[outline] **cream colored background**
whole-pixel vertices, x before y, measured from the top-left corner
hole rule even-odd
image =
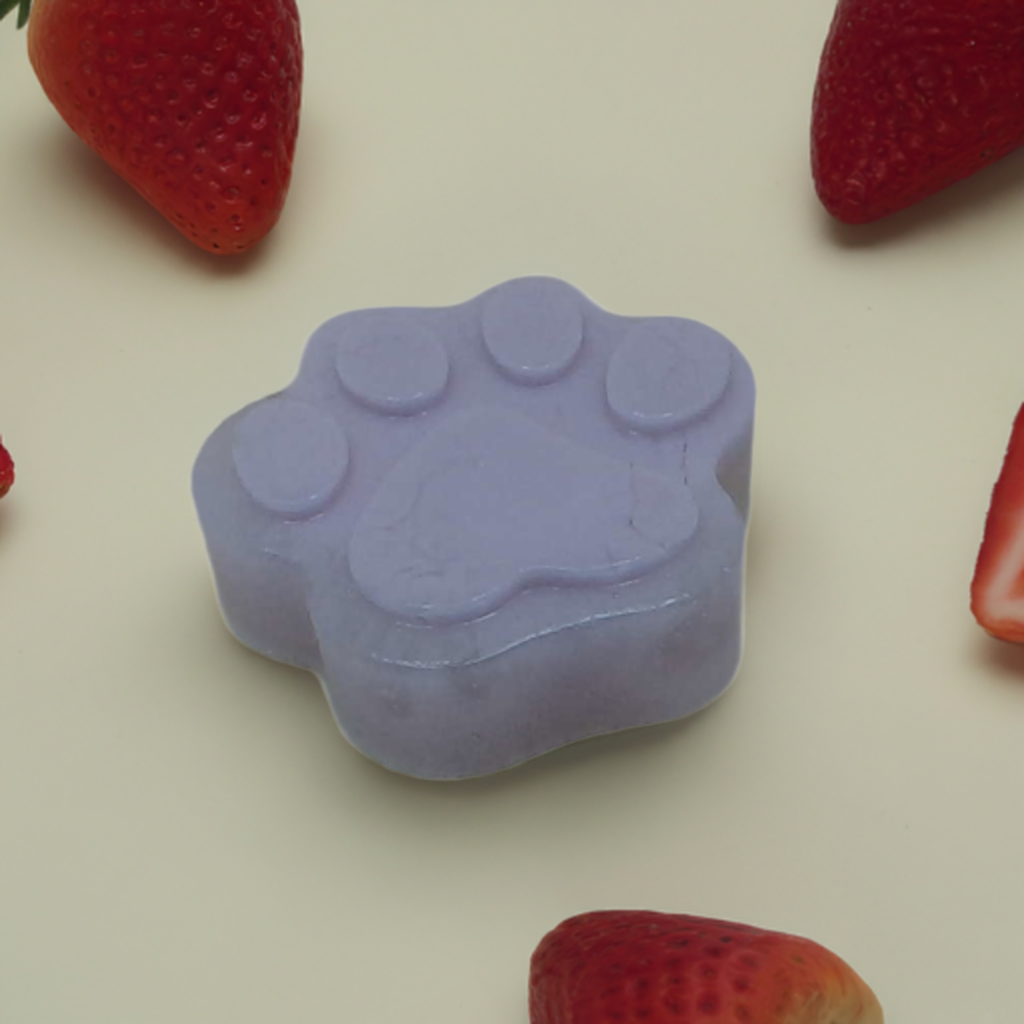
[[[0,1016],[4,1024],[253,1024],[415,1021],[419,1024],[525,1024],[527,958],[542,934],[568,914],[599,907],[650,907],[744,920],[813,937],[847,958],[877,990],[892,1024],[1020,1024],[1024,896],[1024,652],[985,638],[968,613],[967,592],[989,494],[1023,389],[1024,153],[890,222],[855,230],[832,225],[812,194],[807,157],[810,95],[833,1],[304,0],[307,81],[292,193],[280,226],[253,257],[222,263],[186,243],[70,134],[38,89],[12,22],[0,26],[0,428],[18,462],[19,480],[0,508]],[[291,380],[307,335],[329,315],[377,304],[451,304],[526,272],[559,275],[617,314],[678,314],[706,320],[745,350],[760,383],[745,659],[732,690],[689,721],[585,743],[494,778],[444,786],[395,777],[356,754],[337,733],[315,679],[255,656],[231,639],[219,618],[188,488],[192,459],[222,417]]]

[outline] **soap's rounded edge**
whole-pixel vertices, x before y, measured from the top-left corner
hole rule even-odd
[[[751,512],[757,403],[757,384],[751,365],[739,347],[730,341],[732,360],[735,367],[730,387],[740,393],[730,435],[714,455],[714,472],[717,483],[728,496],[741,516],[746,528],[749,524]]]
[[[231,524],[230,508],[235,501],[249,501],[230,464],[233,429],[238,420],[252,408],[281,392],[248,404],[221,422],[204,441],[193,463],[190,480],[192,499],[207,555],[208,569],[220,615],[228,632],[243,646],[284,664],[313,671],[320,662],[320,654],[299,567],[271,551],[260,551],[255,543],[249,544]],[[273,594],[272,607],[263,607],[252,599],[261,589]],[[217,496],[206,494],[208,486]],[[243,493],[230,493],[233,487]]]
[[[487,777],[513,769],[569,746],[623,732],[688,719],[716,702],[731,687],[739,672],[743,646],[744,576],[741,563],[735,587],[724,595],[724,632],[713,657],[693,671],[668,679],[669,690],[676,693],[671,712],[635,714],[612,726],[578,727],[554,741],[541,741],[499,758],[491,754],[500,738],[493,733],[504,733],[536,718],[533,704],[517,707],[521,721],[510,726],[505,714],[495,715],[494,730],[479,729],[473,734],[478,749],[486,751],[485,760],[471,761],[465,753],[437,743],[430,722],[425,720],[419,733],[435,743],[432,751],[423,742],[409,743],[383,728],[370,738],[360,736],[342,708],[344,693],[354,685],[351,672],[346,680],[332,681],[325,670],[316,672],[336,724],[344,739],[365,757],[390,772],[425,781],[460,781]],[[622,657],[617,689],[619,698],[633,690],[623,683],[636,677],[634,660],[628,652]],[[650,650],[649,637],[643,633],[632,640],[637,653]],[[708,667],[710,678],[698,685],[695,697],[693,679]],[[442,710],[449,705],[441,698],[430,711]],[[662,612],[666,609],[647,609],[648,613]]]
[[[719,701],[733,686],[739,673],[742,656],[742,649],[735,668],[718,690],[700,705],[675,716],[632,722],[610,729],[586,733],[483,769],[451,772],[452,771],[417,769],[410,764],[403,764],[400,758],[390,758],[382,753],[372,751],[355,740],[348,732],[343,721],[334,713],[327,684],[319,673],[313,672],[323,689],[335,723],[343,739],[360,754],[381,768],[407,778],[434,783],[455,783],[488,778],[515,770],[563,750],[582,744],[596,742],[625,733],[634,732],[660,726],[668,726],[686,721],[706,710]]]
[[[479,302],[500,291],[513,287],[517,287],[525,283],[538,282],[568,292],[592,305],[593,301],[580,288],[557,276],[539,272],[520,274],[490,286],[477,294],[462,305]]]

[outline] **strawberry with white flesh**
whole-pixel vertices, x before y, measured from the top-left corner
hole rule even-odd
[[[214,255],[244,253],[263,238],[277,222],[289,187],[299,120],[303,56],[296,0],[0,0],[0,18],[18,6],[20,24],[28,23],[28,56],[45,93],[68,125],[118,173],[191,241]]]
[[[811,940],[741,924],[681,914],[612,910],[587,913],[565,920],[541,940],[531,959],[529,994],[531,1024],[883,1024],[883,1012],[872,990],[841,958]]]
[[[993,490],[971,588],[971,609],[978,623],[995,638],[1024,644],[1024,405],[1015,417],[1002,468]]]

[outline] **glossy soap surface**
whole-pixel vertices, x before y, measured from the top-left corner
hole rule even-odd
[[[675,317],[627,318],[606,313],[568,284],[549,278],[521,278],[451,308],[366,310],[335,317],[312,334],[293,384],[231,416],[207,441],[194,468],[194,493],[225,619],[239,640],[268,656],[309,669],[320,677],[341,730],[365,754],[394,770],[424,778],[452,779],[495,772],[584,737],[682,717],[708,704],[730,683],[738,664],[754,394],[751,370],[735,346],[705,324]]]

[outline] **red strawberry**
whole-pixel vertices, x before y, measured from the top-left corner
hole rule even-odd
[[[979,624],[991,634],[1001,639],[1024,643],[1024,405],[1015,417],[1002,468],[993,491],[971,588],[971,609]]]
[[[289,185],[298,127],[302,71],[302,49],[296,0],[35,0],[28,24],[28,54],[45,92],[72,129],[185,235],[202,248],[217,254],[240,253],[262,239],[278,220]],[[17,0],[0,0],[0,12],[11,9]]]
[[[541,940],[531,959],[529,999],[531,1024],[767,1024],[882,1024],[883,1013],[873,992],[847,964],[825,948],[809,940],[739,924],[693,916],[642,911],[598,911],[567,919]]]
[[[849,224],[870,222],[911,205],[994,162],[1024,144],[1024,5],[1018,0],[839,0],[821,59],[813,101],[811,139],[812,172],[819,197],[831,215]]]
[[[0,440],[0,498],[2,498],[10,489],[14,482],[14,463],[9,453],[3,445],[1,437]]]

